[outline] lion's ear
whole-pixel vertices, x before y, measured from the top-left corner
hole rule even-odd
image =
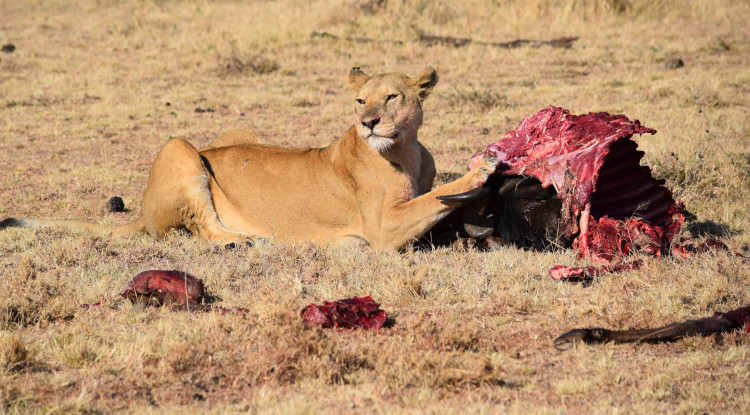
[[[349,87],[356,92],[360,90],[363,85],[370,79],[370,76],[365,73],[358,67],[354,67],[349,71],[348,77]]]
[[[430,93],[432,89],[437,83],[439,79],[438,75],[435,69],[428,65],[418,76],[410,80],[409,85],[417,94],[421,100],[425,99]]]

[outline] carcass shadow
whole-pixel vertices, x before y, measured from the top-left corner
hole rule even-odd
[[[206,293],[204,293],[203,299],[204,304],[212,304],[223,301],[223,298],[219,297],[219,296]]]
[[[742,231],[737,229],[733,229],[725,224],[715,222],[711,220],[705,220],[703,221],[694,221],[687,224],[686,228],[692,237],[699,237],[722,238],[728,237],[740,234]]]

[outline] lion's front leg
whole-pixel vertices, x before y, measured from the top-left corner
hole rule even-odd
[[[437,200],[437,197],[451,195],[464,192],[481,187],[495,170],[498,162],[495,157],[486,157],[481,163],[462,177],[452,182],[439,187],[425,194],[389,209],[383,214],[383,223],[381,238],[370,238],[372,246],[377,250],[400,249],[424,235],[430,229],[451,212],[461,206],[462,202]]]

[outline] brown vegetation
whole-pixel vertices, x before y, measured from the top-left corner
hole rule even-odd
[[[578,263],[571,251],[537,252],[505,248],[489,253],[443,249],[400,254],[288,245],[243,246],[227,251],[177,232],[164,239],[100,237],[61,230],[6,229],[0,233],[0,409],[8,413],[246,411],[270,413],[331,412],[338,413],[614,412],[745,413],[750,410],[750,337],[742,332],[707,338],[690,337],[673,343],[583,346],[561,354],[552,347],[553,338],[575,327],[606,327],[614,330],[656,326],[750,305],[750,276],[745,246],[750,242],[750,95],[748,5],[746,1],[534,0],[524,2],[416,0],[387,2],[339,0],[261,2],[130,0],[120,2],[8,1],[0,3],[0,44],[14,44],[14,51],[0,56],[0,216],[81,218],[121,224],[138,217],[150,163],[169,137],[183,137],[201,148],[224,131],[253,127],[265,143],[321,147],[340,135],[352,124],[353,99],[344,82],[348,69],[356,65],[372,73],[396,70],[414,74],[430,63],[442,78],[426,105],[420,140],[434,153],[441,183],[464,172],[469,156],[517,125],[523,116],[555,103],[577,114],[593,111],[623,113],[659,131],[637,139],[654,171],[697,218],[690,230],[723,237],[731,251],[682,260],[645,258],[639,271],[601,275],[587,285],[556,282],[546,274],[551,265]],[[135,306],[116,295],[131,277],[146,269],[182,269],[206,281],[215,305],[246,307],[246,314],[181,313]],[[304,325],[298,313],[306,304],[370,294],[395,321],[393,327],[374,331],[325,330]],[[569,49],[545,46],[507,49],[472,43],[459,48],[420,43],[419,33],[494,41],[580,37]],[[312,32],[394,41],[361,43],[311,37]],[[109,214],[105,203],[114,195],[122,196],[127,211]],[[80,306],[111,298],[105,306],[83,310]]]

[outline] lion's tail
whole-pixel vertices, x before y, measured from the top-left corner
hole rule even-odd
[[[8,218],[0,221],[0,230],[12,227],[29,227],[33,228],[52,227],[62,227],[68,229],[78,230],[82,229],[91,231],[100,234],[109,234],[121,236],[125,236],[147,231],[143,217],[139,217],[136,221],[121,225],[102,225],[97,223],[79,220],[51,219],[32,219]]]

